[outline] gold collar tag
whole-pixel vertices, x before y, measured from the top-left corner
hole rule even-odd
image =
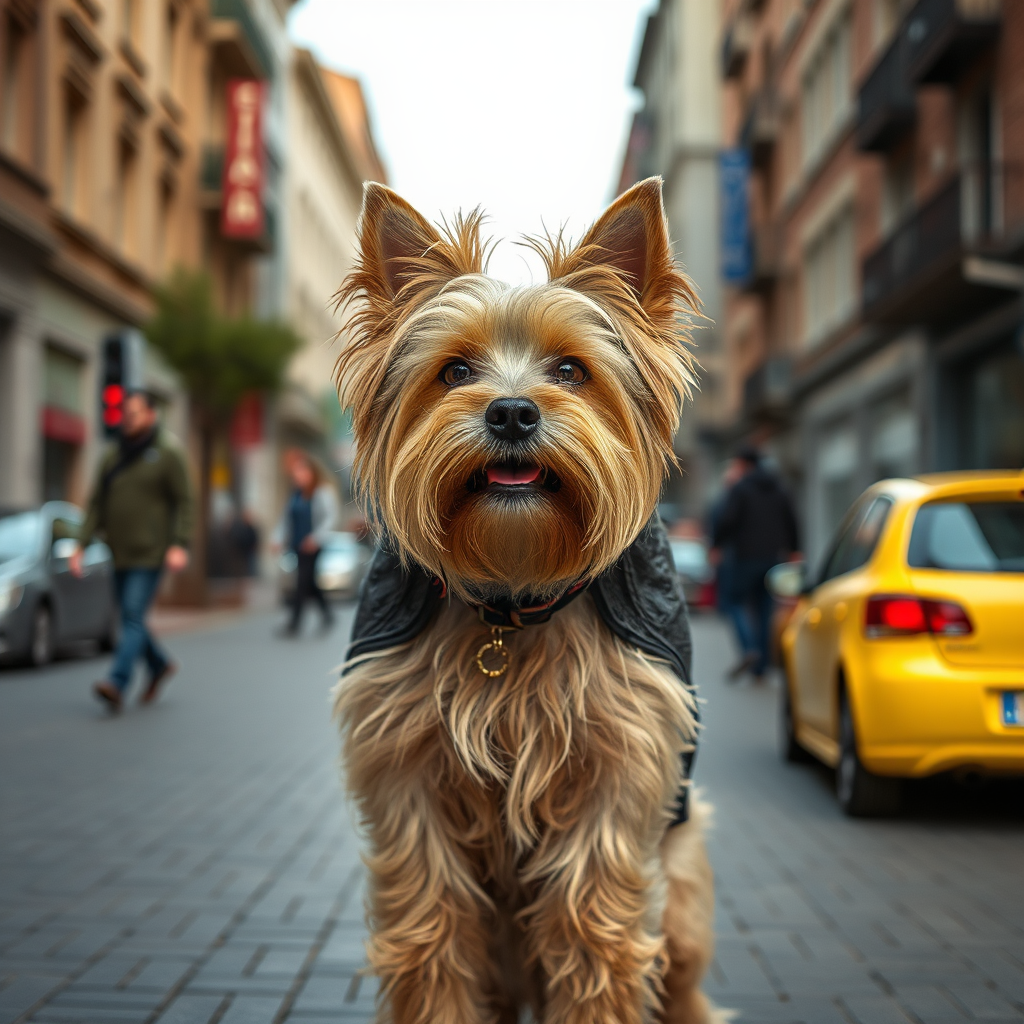
[[[476,662],[480,672],[490,678],[500,677],[505,674],[509,666],[509,649],[504,645],[502,636],[503,628],[495,625],[491,630],[492,639],[481,646],[476,655]],[[488,668],[483,660],[484,654],[490,650],[502,660],[499,668]]]

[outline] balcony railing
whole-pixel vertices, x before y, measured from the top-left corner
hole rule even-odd
[[[909,46],[905,27],[901,27],[894,40],[862,84],[858,93],[857,136],[858,148],[864,151],[886,151],[913,127],[916,117],[916,102],[914,86],[910,78],[908,62]]]
[[[770,160],[780,130],[780,108],[778,96],[774,89],[766,87],[756,92],[752,98],[740,134],[740,145],[750,151],[752,164],[756,167],[765,167]]]
[[[1001,0],[919,0],[906,18],[903,31],[908,41],[909,71],[916,82],[953,83],[998,37],[1001,20]]]
[[[967,299],[961,265],[964,256],[973,253],[995,254],[1004,258],[1020,257],[1024,240],[1024,169],[1017,165],[989,164],[966,168],[906,220],[862,264],[862,303],[866,317],[890,321],[935,318],[961,299]]]
[[[238,22],[247,42],[263,72],[260,77],[273,78],[275,66],[272,50],[250,10],[246,0],[210,0],[210,15],[214,18],[230,19]]]

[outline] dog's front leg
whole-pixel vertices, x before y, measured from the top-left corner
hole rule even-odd
[[[370,874],[370,964],[380,979],[385,1004],[380,1018],[399,1024],[488,1024],[494,1013],[486,1004],[482,993],[490,971],[487,921],[491,916],[490,903],[478,883],[454,830],[438,806],[437,796],[420,787],[382,787],[388,798],[371,819],[372,853],[367,861]]]
[[[544,1024],[638,1024],[649,1016],[654,994],[651,985],[662,943],[644,931],[649,898],[648,859],[637,843],[624,839],[621,823],[617,825],[609,813],[596,820],[589,820],[561,835],[548,834],[527,872],[540,886],[537,898],[523,914],[532,953],[543,969],[547,984]]]

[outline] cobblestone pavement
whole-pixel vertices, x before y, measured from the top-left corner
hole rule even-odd
[[[160,1024],[320,1024],[369,1019],[376,990],[363,975],[362,875],[355,832],[337,784],[335,734],[328,715],[329,672],[343,650],[343,632],[293,643],[273,638],[268,616],[259,615],[206,632],[174,636],[168,644],[185,666],[159,705],[107,719],[91,703],[86,689],[105,664],[95,659],[65,661],[42,673],[0,670],[0,1024],[27,1021]],[[1024,1021],[1024,804],[1020,787],[1004,785],[964,791],[942,784],[917,787],[909,811],[894,821],[852,822],[838,814],[825,769],[781,764],[774,751],[776,692],[722,683],[730,650],[721,624],[700,618],[695,625],[698,679],[708,706],[697,779],[718,809],[711,845],[718,886],[718,952],[707,987],[719,1004],[740,1010],[743,1023],[947,1024]]]

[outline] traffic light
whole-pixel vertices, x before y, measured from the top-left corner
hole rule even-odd
[[[142,386],[142,362],[144,342],[138,331],[128,329],[109,335],[104,340],[102,350],[102,364],[100,374],[100,417],[104,435],[110,439],[119,435],[123,418],[123,403],[127,393]]]

